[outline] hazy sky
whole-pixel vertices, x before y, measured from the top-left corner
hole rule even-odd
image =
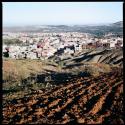
[[[77,24],[75,25],[82,24],[91,24],[106,23],[110,23],[120,21],[124,20],[123,19],[123,2],[3,2],[3,26],[11,26],[16,25],[14,26],[21,25],[52,25],[50,24],[56,25],[60,25],[58,24],[64,25],[62,24],[72,25]]]

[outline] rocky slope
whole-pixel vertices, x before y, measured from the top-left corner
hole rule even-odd
[[[77,64],[82,62],[86,62],[93,63],[91,62],[96,63],[102,63],[116,65],[122,66],[123,64],[123,50],[121,49],[117,49],[119,50],[98,50],[100,51],[96,50],[92,50],[87,52],[83,52],[83,53],[77,55],[71,59],[65,59],[64,63],[65,61],[65,64],[69,65],[67,64],[71,63],[69,64],[77,63]]]

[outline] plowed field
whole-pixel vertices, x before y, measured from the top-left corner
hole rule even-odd
[[[48,89],[36,91],[33,91],[31,95],[27,95],[23,98],[18,99],[14,99],[10,102],[6,103],[6,104],[3,108],[3,123],[20,124],[31,124],[29,123],[40,124],[44,123],[53,124],[78,123],[92,124],[103,123],[114,123],[123,124],[123,81],[122,70],[118,69],[114,69],[109,73],[103,73],[98,77],[85,77],[73,78],[68,82],[62,85],[60,85],[56,87],[49,90]]]

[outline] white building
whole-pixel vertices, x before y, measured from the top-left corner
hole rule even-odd
[[[71,48],[66,48],[64,51],[64,53],[73,54],[74,52],[74,50],[69,49]]]
[[[117,41],[110,41],[110,48],[115,48],[115,43],[116,45]]]

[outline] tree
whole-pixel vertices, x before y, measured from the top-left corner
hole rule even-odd
[[[9,56],[9,52],[7,51],[8,52],[3,52],[3,56],[8,58]]]
[[[3,39],[3,43],[7,45],[19,44],[23,44],[21,43],[23,42],[18,39]]]

